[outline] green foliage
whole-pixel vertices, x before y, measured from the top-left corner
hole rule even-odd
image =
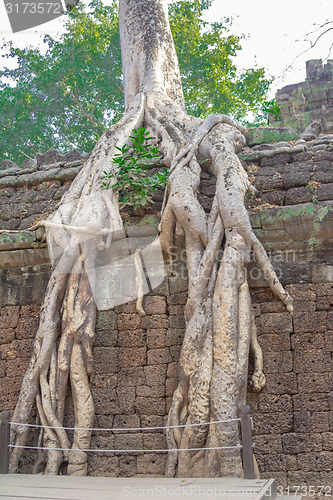
[[[259,127],[263,126],[265,127],[270,125],[271,118],[273,115],[274,120],[277,121],[281,120],[281,109],[276,98],[271,100],[263,100],[260,107],[259,111],[255,115],[253,121],[247,121],[246,124],[249,127]]]
[[[96,141],[103,131],[117,121],[124,111],[122,83],[121,58],[119,38],[117,2],[113,0],[110,6],[104,5],[101,0],[93,0],[88,7],[80,2],[65,15],[66,33],[56,38],[46,35],[44,39],[44,46],[39,49],[26,48],[20,49],[7,42],[2,47],[2,55],[17,62],[17,68],[0,70],[0,160],[8,158],[20,163],[26,158],[23,154],[32,157],[51,148],[66,152],[73,148],[88,152],[92,150]],[[231,22],[227,18],[222,22],[207,23],[202,17],[211,4],[211,0],[184,0],[173,3],[169,7],[171,26],[179,60],[188,112],[196,116],[205,117],[212,113],[226,113],[242,120],[249,111],[257,111],[267,92],[271,80],[266,77],[263,68],[252,68],[239,73],[232,59],[241,48],[240,38],[230,33]]]
[[[53,147],[65,153],[76,147],[83,152],[91,151],[102,132],[119,118],[123,112],[123,95],[117,7],[115,0],[111,6],[104,6],[100,0],[93,0],[89,9],[80,3],[67,14],[65,22],[66,33],[56,39],[46,34],[42,49],[24,48],[20,49],[7,42],[2,47],[3,56],[17,61],[17,68],[0,71],[0,159],[9,158],[19,162],[26,159],[19,150],[33,158],[37,152],[44,152]]]
[[[131,146],[125,145],[115,148],[120,152],[114,155],[112,172],[108,172],[104,171],[102,187],[107,189],[111,187],[118,192],[120,210],[130,206],[135,211],[148,205],[153,202],[152,193],[160,188],[165,187],[168,176],[168,170],[156,171],[153,173],[149,172],[151,166],[156,165],[162,158],[157,146],[152,145],[153,138],[145,128],[134,129],[130,137],[131,141]]]

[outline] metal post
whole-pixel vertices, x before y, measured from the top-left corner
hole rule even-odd
[[[7,474],[9,470],[9,457],[10,423],[9,425],[10,417],[10,411],[1,411],[0,438],[0,474]]]
[[[245,479],[255,479],[254,466],[252,434],[251,422],[250,407],[249,405],[243,405],[240,407],[241,415],[241,426],[242,448],[244,476]]]

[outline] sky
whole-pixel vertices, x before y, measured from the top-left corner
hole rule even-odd
[[[329,31],[311,50],[304,54],[299,55],[310,47],[310,43],[303,40],[306,34],[317,29],[320,24],[333,20],[333,4],[332,0],[280,0],[274,3],[270,0],[214,0],[212,5],[205,18],[210,21],[220,20],[225,17],[233,17],[233,23],[232,32],[239,35],[243,34],[247,37],[242,42],[242,49],[234,61],[239,68],[263,67],[275,78],[269,97],[273,98],[277,89],[289,84],[303,81],[305,77],[305,62],[310,59],[326,59],[333,41],[333,30]],[[55,36],[62,28],[62,17],[37,27],[33,30],[28,30],[12,35],[10,26],[2,0],[0,0],[0,35],[22,47],[29,45],[36,46],[41,43],[41,38],[45,33]],[[8,63],[7,59],[0,60],[0,67]],[[313,41],[320,31],[311,35]],[[333,46],[330,58],[333,59]]]

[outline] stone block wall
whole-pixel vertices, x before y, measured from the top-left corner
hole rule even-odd
[[[306,78],[304,82],[288,85],[277,91],[276,98],[281,110],[281,115],[277,121],[272,118],[270,123],[274,123],[278,126],[291,126],[299,131],[303,131],[311,121],[317,120],[321,123],[325,133],[333,133],[333,60],[328,60],[324,66],[321,60],[311,60],[306,62]]]
[[[255,454],[263,477],[276,477],[280,485],[331,485],[333,458],[333,220],[333,136],[321,136],[315,141],[306,144],[263,144],[242,150],[241,158],[258,192],[247,200],[252,226],[265,247],[279,276],[295,300],[295,312],[292,317],[268,289],[254,262],[250,263],[249,274],[260,344],[263,349],[267,385],[261,393],[248,392],[248,401],[253,411]],[[94,346],[95,373],[91,382],[96,411],[95,428],[160,427],[166,425],[166,417],[177,382],[177,364],[184,332],[183,310],[186,299],[187,280],[182,268],[175,266],[161,285],[143,300],[147,316],[141,319],[132,302],[99,313]],[[39,234],[22,232],[17,235],[0,234],[0,278],[2,283],[0,298],[0,410],[14,410],[23,376],[31,355],[33,342],[38,325],[39,308],[50,271],[47,250]],[[166,453],[96,453],[89,454],[89,474],[122,476],[149,475],[163,475],[166,458]],[[93,432],[92,449],[166,449],[165,435],[161,428],[142,431]],[[206,211],[210,208],[216,180],[203,172],[199,198]],[[0,195],[3,207],[19,202],[20,185],[4,185],[8,180],[4,175]],[[25,195],[42,193],[48,203],[54,202],[53,184],[56,180],[44,180],[25,189]],[[74,421],[70,393],[67,400],[65,425],[73,427]],[[31,472],[33,453],[25,453],[21,471]],[[30,444],[36,444],[38,435],[31,433]],[[18,228],[25,218],[13,217]],[[10,217],[2,222],[7,230],[12,221]],[[156,194],[155,213],[160,201],[160,193]],[[28,196],[23,206],[28,210],[30,204]],[[55,189],[67,189],[65,182]]]
[[[282,486],[306,484],[316,485],[331,484],[333,460],[333,283],[286,285],[295,301],[295,312],[293,318],[267,288],[252,289],[259,343],[262,347],[267,385],[260,394],[248,391],[248,401],[253,411],[255,454],[262,477],[275,477]],[[183,310],[186,299],[186,292],[170,294],[170,285],[175,287],[175,280],[171,278],[165,280],[158,293],[145,297],[144,306],[148,315],[142,319],[136,312],[134,302],[118,306],[112,311],[99,312],[94,347],[94,362],[95,372],[91,384],[96,413],[95,428],[158,427],[166,425],[167,414],[177,382],[177,364],[184,332]],[[14,410],[24,372],[28,365],[38,324],[39,307],[31,306],[7,306],[1,309],[0,324],[0,408]],[[164,475],[166,453],[89,453],[89,475],[155,476]],[[167,449],[164,430],[157,430],[135,432],[94,432],[91,445],[93,449]],[[66,425],[70,427],[75,423],[70,395],[67,400]],[[22,471],[31,472],[32,452],[25,456]]]

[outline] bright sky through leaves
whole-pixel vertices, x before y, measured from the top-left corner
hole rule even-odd
[[[295,57],[309,47],[309,42],[295,41],[303,39],[307,33],[316,29],[316,25],[333,19],[333,7],[332,0],[317,0],[315,3],[309,0],[280,0],[276,3],[269,0],[234,0],[230,2],[215,0],[207,16],[208,20],[212,21],[227,17],[234,17],[232,32],[236,34],[244,33],[247,37],[242,44],[243,50],[238,55],[236,61],[237,66],[245,68],[252,67],[256,64],[260,67],[264,67],[277,79],[272,87],[272,98],[276,89],[288,84],[302,81],[305,76],[305,60],[318,58],[325,59],[328,55],[329,49],[333,41],[333,31],[328,32],[312,50],[300,56],[293,64]],[[41,36],[48,32],[53,36],[61,29],[62,23],[61,18],[38,27],[34,30],[31,30],[12,35],[3,2],[0,2],[0,32],[8,39],[13,40],[14,44],[23,47],[30,44],[37,45],[41,40]],[[284,75],[284,70],[292,63],[292,67]],[[330,57],[333,58],[333,49]]]

